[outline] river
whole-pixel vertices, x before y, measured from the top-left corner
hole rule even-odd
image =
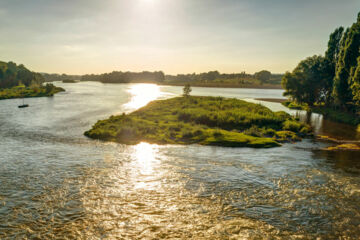
[[[133,146],[101,142],[88,139],[82,135],[98,120],[124,112],[130,112],[155,99],[164,99],[181,94],[181,87],[146,84],[105,84],[94,82],[83,82],[74,84],[56,83],[67,91],[50,98],[39,98],[25,99],[30,108],[18,109],[19,99],[0,101],[0,239],[157,239],[161,238],[200,239],[316,239],[360,239],[360,154],[355,152],[328,152],[320,150],[328,145],[309,138],[295,144],[285,144],[280,148],[267,149],[229,148],[192,145],[188,146],[171,145],[161,146],[143,143]],[[234,97],[256,102],[255,98],[282,98],[282,90],[199,88],[194,87],[192,94]],[[353,140],[360,139],[352,127],[324,121],[320,115],[314,115],[307,119],[313,124],[316,132]],[[277,103],[260,102],[272,109],[290,111]]]

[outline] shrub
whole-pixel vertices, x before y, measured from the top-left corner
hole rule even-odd
[[[295,132],[299,132],[300,130],[303,126],[300,122],[297,122],[293,120],[286,120],[283,124],[283,130],[293,131]]]

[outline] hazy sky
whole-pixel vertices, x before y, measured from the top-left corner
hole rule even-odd
[[[348,26],[356,20],[360,7],[360,0],[0,0],[0,60],[22,63],[32,70],[43,72],[76,74],[109,72],[113,70],[134,71],[151,70],[162,70],[168,73],[186,73],[216,70],[223,72],[238,72],[245,71],[251,73],[264,69],[278,73],[293,69],[300,60],[310,55],[321,54],[325,51],[329,34],[339,25]]]

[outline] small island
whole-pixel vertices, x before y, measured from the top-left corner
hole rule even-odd
[[[302,137],[308,136],[311,132],[311,127],[296,120],[291,116],[284,112],[273,112],[267,108],[259,104],[250,103],[242,100],[217,97],[184,96],[163,100],[159,100],[151,102],[146,106],[130,114],[123,114],[119,116],[112,116],[108,119],[99,121],[88,131],[84,133],[88,137],[105,141],[111,141],[126,144],[136,144],[140,142],[146,142],[158,144],[195,144],[234,147],[268,148],[281,146],[282,142],[291,142],[300,141]]]

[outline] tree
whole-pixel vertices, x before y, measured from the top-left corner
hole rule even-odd
[[[51,83],[47,83],[45,86],[46,93],[50,93],[54,88],[54,85]]]
[[[356,106],[359,107],[360,105],[360,56],[358,59],[358,63],[357,67],[354,72],[352,82],[353,80],[353,84],[351,85],[351,89],[353,93],[353,99]]]
[[[350,28],[347,28],[345,32],[343,27],[337,28],[330,36],[327,50],[324,57],[318,56],[311,57],[299,63],[292,73],[286,73],[282,80],[282,84],[286,91],[284,95],[289,96],[294,100],[300,103],[308,103],[310,106],[315,103],[324,103],[329,106],[332,102],[338,109],[349,110],[353,112],[360,111],[360,12],[356,21]]]
[[[360,55],[360,14],[359,12],[357,22],[347,29],[341,41],[340,51],[336,65],[336,69],[334,81],[334,88],[333,93],[336,104],[341,107],[344,107],[349,109],[353,107],[352,103],[356,94],[358,82],[356,71],[358,64],[358,59]]]
[[[325,58],[321,56],[313,56],[301,61],[292,73],[287,72],[284,76],[282,80],[282,85],[285,90],[284,96],[290,96],[294,100],[299,103],[305,103],[312,107],[316,103],[318,103],[326,101],[325,97],[327,89],[326,88],[326,82],[328,82],[331,77],[328,72],[328,64]]]
[[[271,78],[271,72],[267,71],[268,70],[265,70],[255,73],[255,78],[259,80],[263,83],[269,82],[269,81]]]
[[[343,27],[339,27],[330,35],[328,43],[328,48],[325,54],[325,58],[330,62],[333,64],[334,69],[335,71],[335,66],[338,60],[339,53],[341,48],[341,40],[343,36],[344,30],[344,28]]]
[[[192,91],[190,84],[186,84],[183,89],[183,96],[187,97],[190,96],[190,92]]]
[[[329,106],[332,100],[332,96],[335,74],[335,70],[341,48],[341,42],[343,35],[344,29],[343,27],[339,27],[330,35],[328,43],[328,48],[325,54],[325,60],[327,65],[325,69],[328,75],[328,81],[324,82],[324,102]]]

